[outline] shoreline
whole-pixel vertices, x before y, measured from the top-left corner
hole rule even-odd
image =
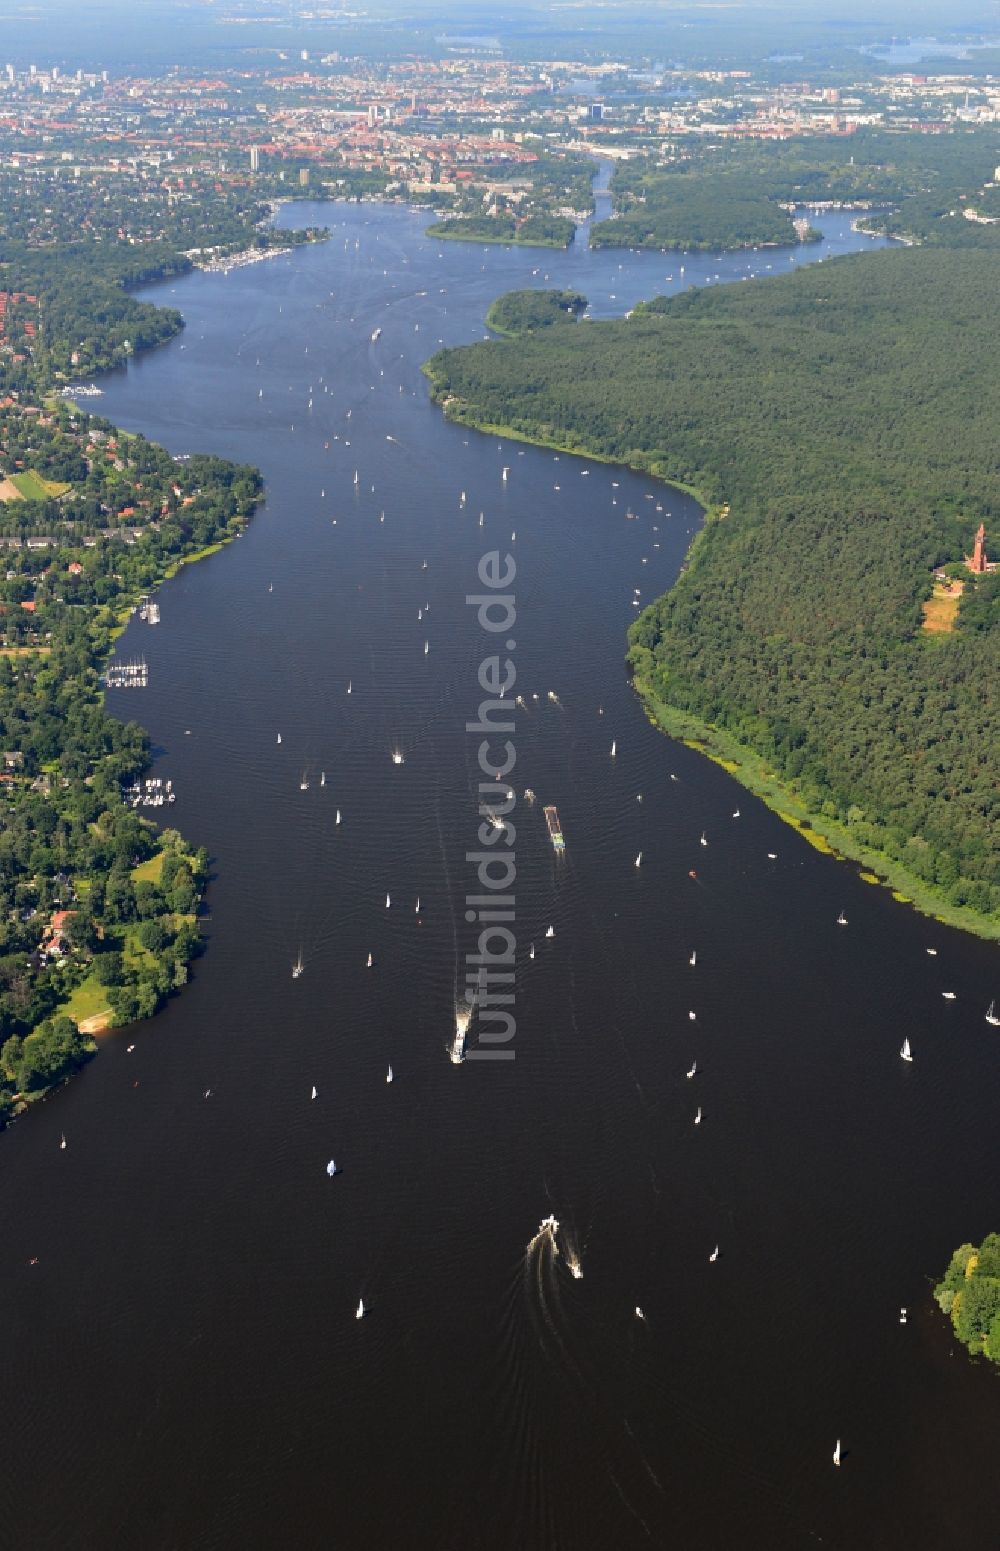
[[[631,646],[626,657],[632,668],[632,683],[647,719],[666,735],[677,739],[722,767],[818,851],[842,862],[860,865],[862,880],[889,889],[894,899],[929,918],[988,941],[1000,941],[1000,923],[966,907],[951,905],[927,885],[885,854],[859,843],[845,826],[810,811],[792,789],[771,771],[762,757],[727,734],[687,712],[663,702],[653,694],[642,672],[642,653],[649,649]],[[693,497],[703,507],[704,523],[690,543],[679,575],[688,568],[705,532],[726,508],[692,486],[668,476],[651,464],[623,462],[594,452],[582,444],[553,436],[531,435],[508,426],[475,420],[464,401],[442,396],[429,360],[421,369],[431,384],[431,397],[450,421],[482,432],[646,474]]]

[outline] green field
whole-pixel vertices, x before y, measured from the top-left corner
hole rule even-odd
[[[32,469],[12,476],[11,481],[24,499],[35,500],[44,500],[61,496],[71,488],[68,484],[47,480]]]

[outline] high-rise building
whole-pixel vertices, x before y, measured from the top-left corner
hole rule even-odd
[[[261,154],[259,146],[251,146],[249,151],[250,167],[251,172],[256,173],[260,172],[260,160]]]

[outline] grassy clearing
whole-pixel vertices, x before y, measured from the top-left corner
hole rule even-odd
[[[144,881],[159,884],[161,877],[165,852],[161,850],[147,860],[132,869],[131,875],[133,882]]]
[[[960,581],[949,584],[935,582],[932,596],[922,604],[923,616],[922,628],[929,633],[950,633],[954,630],[962,594],[964,590],[964,584]]]
[[[66,1015],[79,1024],[84,1021],[106,1015],[110,1018],[111,1010],[109,1005],[107,988],[99,984],[95,975],[91,972],[72,993],[67,1002],[57,1010],[57,1015]]]
[[[24,499],[43,500],[62,496],[70,490],[70,485],[46,479],[32,469],[12,476],[11,481]]]

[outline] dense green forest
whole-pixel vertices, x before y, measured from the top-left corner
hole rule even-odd
[[[710,506],[729,505],[709,521],[677,586],[642,614],[632,632],[632,665],[653,701],[686,712],[760,755],[817,819],[839,825],[844,849],[879,852],[926,894],[977,915],[969,923],[994,934],[1000,921],[1000,594],[995,576],[967,585],[953,633],[932,636],[921,630],[921,604],[931,593],[932,569],[968,554],[975,528],[984,518],[996,559],[1000,522],[996,427],[1000,409],[1000,255],[913,248],[844,258],[775,279],[663,298],[622,321],[559,329],[441,352],[427,365],[436,396],[453,418],[612,458],[696,488]]]
[[[575,224],[562,216],[538,214],[519,220],[512,213],[498,216],[480,215],[450,217],[431,224],[427,229],[427,235],[435,238],[479,242],[563,248],[567,247],[575,235]]]
[[[611,182],[616,214],[613,218],[592,224],[590,236],[591,247],[643,248],[692,250],[724,250],[771,244],[791,244],[798,240],[790,214],[774,201],[764,180],[747,173],[736,175],[706,171],[660,171],[650,162],[638,161],[619,165]]]
[[[587,298],[580,293],[550,289],[526,289],[506,293],[495,301],[489,310],[486,320],[488,327],[498,334],[510,336],[533,332],[542,328],[574,322],[587,308]]]
[[[675,248],[729,248],[796,241],[788,206],[829,202],[875,206],[865,217],[866,228],[947,246],[992,247],[1000,246],[1000,229],[965,219],[967,208],[991,216],[999,200],[990,186],[1000,155],[1000,131],[979,127],[942,134],[919,134],[864,128],[843,137],[808,137],[779,142],[709,140],[706,144],[673,149],[667,162],[647,155],[617,164],[611,184],[615,218],[593,225],[590,241],[597,246]]]
[[[942,1281],[935,1289],[935,1297],[943,1311],[949,1315],[956,1334],[971,1353],[984,1355],[1000,1364],[1000,1233],[987,1235],[978,1249],[970,1244],[963,1244],[954,1254]]]

